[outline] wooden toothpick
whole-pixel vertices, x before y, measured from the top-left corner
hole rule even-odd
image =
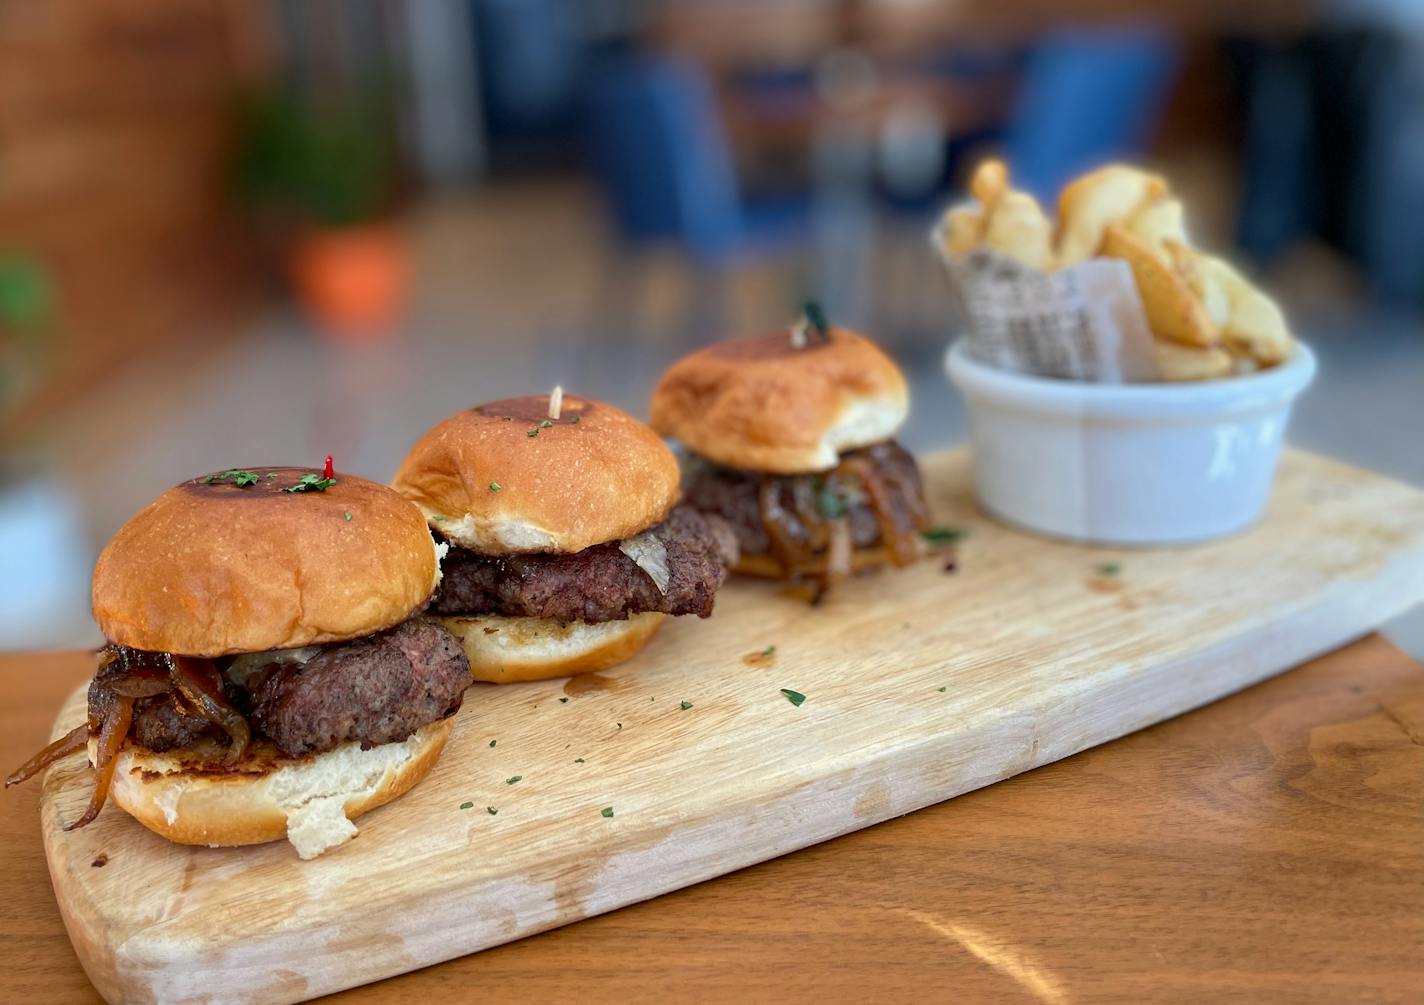
[[[548,417],[552,420],[559,420],[562,407],[563,392],[561,386],[556,386],[551,393],[549,397]]]

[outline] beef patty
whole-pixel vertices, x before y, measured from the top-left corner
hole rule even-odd
[[[713,516],[705,516],[686,506],[677,506],[665,521],[648,531],[665,547],[668,576],[667,591],[661,591],[651,577],[613,541],[570,554],[541,554],[488,556],[452,546],[442,565],[442,583],[430,609],[433,613],[472,616],[487,614],[550,619],[565,624],[576,621],[594,623],[623,620],[638,612],[710,616],[715,594],[737,556],[736,536],[725,522]]]
[[[870,469],[884,487],[885,518],[894,526],[913,533],[923,528],[925,508],[921,478],[915,458],[894,440],[844,453],[840,467],[829,472],[794,475],[774,475],[719,466],[698,457],[690,457],[684,479],[684,501],[702,511],[723,517],[732,528],[743,553],[764,555],[774,551],[762,504],[763,485],[768,487],[781,530],[789,539],[809,543],[815,539],[816,523],[845,516],[855,548],[869,548],[884,543],[881,521],[864,490],[863,477],[856,470]]]
[[[414,618],[392,629],[360,640],[329,645],[304,664],[273,662],[247,677],[250,690],[224,678],[227,701],[247,715],[255,733],[265,734],[288,757],[325,752],[345,742],[358,741],[365,747],[403,740],[420,727],[457,711],[469,679],[468,661],[458,641],[439,624]],[[204,737],[226,742],[224,731],[193,711],[174,690],[136,700],[130,736],[135,742],[156,752],[186,747]],[[120,656],[97,674],[88,692],[92,719],[108,699],[104,683],[136,666],[167,664],[166,656],[119,649]]]

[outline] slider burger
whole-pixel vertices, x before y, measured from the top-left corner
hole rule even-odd
[[[552,395],[502,400],[457,413],[432,428],[412,449],[395,476],[393,486],[417,504],[437,538],[449,545],[442,584],[429,613],[462,642],[474,679],[498,683],[544,679],[603,669],[628,659],[646,643],[668,615],[710,616],[714,598],[736,553],[735,537],[724,523],[679,504],[679,468],[671,451],[649,428],[613,406],[563,394],[558,388]]]
[[[87,811],[64,827],[70,831],[94,821],[108,797],[150,829],[176,843],[218,846],[254,844],[288,837],[302,858],[310,858],[355,836],[352,818],[400,796],[429,773],[446,742],[470,676],[463,650],[445,629],[418,616],[439,582],[439,556],[418,510],[389,488],[331,470],[330,457],[325,471],[289,467],[223,471],[189,480],[163,494],[122,528],[97,559],[92,586],[93,612],[108,644],[99,651],[98,670],[88,689],[88,721],[47,747],[7,779],[7,787],[86,747],[97,780]]]
[[[687,451],[683,488],[685,500],[700,511],[724,518],[734,529],[741,551],[734,571],[770,578],[808,580],[817,585],[816,597],[846,574],[885,565],[906,566],[921,556],[928,522],[920,475],[914,458],[892,438],[907,417],[907,386],[899,369],[872,341],[847,330],[829,326],[813,303],[797,326],[764,337],[718,343],[683,358],[669,369],[653,392],[650,421],[657,432],[680,441]]]

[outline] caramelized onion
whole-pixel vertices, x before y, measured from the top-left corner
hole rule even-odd
[[[784,569],[788,569],[799,562],[810,558],[812,553],[807,541],[796,534],[791,517],[782,506],[778,484],[776,478],[764,477],[760,483],[758,498],[760,515],[768,533],[771,553]]]
[[[65,832],[84,827],[95,819],[105,804],[117,762],[117,755],[131,726],[134,698],[119,696],[112,707],[107,709],[99,728],[95,785],[88,808],[79,819],[64,827]]]
[[[849,521],[845,516],[829,521],[824,585],[828,587],[846,578],[851,573],[853,543]]]
[[[79,751],[85,747],[89,734],[89,726],[87,721],[48,745],[6,777],[5,784],[6,788],[23,782],[62,758]]]
[[[223,690],[221,675],[210,660],[175,655],[172,659],[172,680],[182,696],[198,714],[221,727],[229,736],[231,742],[224,760],[230,765],[242,757],[250,738],[250,726],[241,713],[228,702]]]
[[[102,686],[123,697],[136,698],[149,697],[167,692],[172,686],[170,671],[156,667],[142,666],[129,669],[120,674],[107,677],[102,681]]]
[[[918,529],[914,524],[903,526],[897,521],[889,496],[889,491],[878,470],[864,459],[858,457],[846,462],[859,477],[866,493],[869,507],[879,526],[882,539],[892,563],[897,566],[907,566],[921,557]]]

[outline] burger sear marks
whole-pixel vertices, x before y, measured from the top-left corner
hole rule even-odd
[[[667,578],[665,590],[613,541],[570,554],[541,554],[489,556],[452,546],[443,564],[443,580],[431,607],[433,613],[467,616],[486,614],[550,619],[563,624],[574,622],[596,623],[620,620],[645,612],[709,617],[715,594],[737,556],[736,534],[721,518],[704,515],[687,506],[677,506],[666,520],[645,532],[655,537],[665,549]]]
[[[257,497],[272,497],[292,493],[295,486],[311,486],[325,479],[324,469],[301,467],[255,467],[248,469],[228,469],[197,477],[181,483],[181,489],[200,496]],[[310,490],[303,488],[294,490],[300,493]]]
[[[579,416],[587,416],[599,411],[596,403],[568,395],[563,396],[559,420],[551,420],[549,416],[549,395],[505,399],[478,406],[472,409],[477,415],[503,420],[512,420],[520,424],[533,425],[546,421],[551,425],[577,424]]]
[[[696,457],[690,459],[684,481],[685,502],[706,513],[718,514],[729,523],[744,554],[770,555],[790,569],[830,549],[830,526],[843,517],[848,525],[851,544],[860,549],[886,544],[895,564],[905,564],[918,556],[918,535],[928,524],[920,474],[913,456],[893,440],[844,454],[840,465],[829,473],[777,475],[721,467]]]
[[[792,329],[786,329],[764,336],[752,338],[727,340],[715,343],[701,351],[711,358],[735,360],[766,360],[813,352],[835,343],[834,333],[828,340],[814,335],[806,340],[805,344],[798,347],[793,340]]]

